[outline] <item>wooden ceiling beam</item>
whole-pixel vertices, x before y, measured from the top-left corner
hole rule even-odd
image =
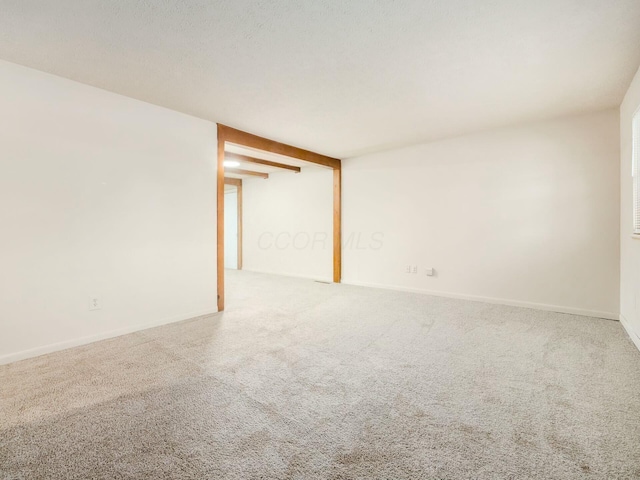
[[[267,173],[248,170],[244,169],[236,168],[225,167],[224,170],[225,173],[240,175],[254,176],[266,179],[270,178],[268,173]]]
[[[238,186],[242,186],[242,179],[228,177],[224,177],[224,184],[229,185]]]
[[[297,173],[301,171],[300,167],[285,164],[257,158],[245,155],[238,154],[229,152],[225,152],[225,157],[227,160],[243,162],[257,164],[277,168],[285,169],[293,171]]]
[[[335,169],[341,168],[341,161],[337,159],[268,139],[232,128],[218,123],[218,140],[286,156],[323,166]]]

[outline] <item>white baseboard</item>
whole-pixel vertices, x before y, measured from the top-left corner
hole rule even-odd
[[[198,317],[217,313],[217,309],[212,311],[204,311],[188,313],[183,315],[166,318],[151,323],[119,329],[79,338],[42,346],[22,351],[0,356],[0,366],[18,361],[39,356],[79,346],[144,330],[171,323],[187,320]]]
[[[243,267],[241,271],[264,274],[281,276],[304,279],[322,282],[333,283],[333,279],[330,277],[313,276],[297,274],[289,273],[277,272],[262,270],[252,269]]]
[[[613,320],[621,319],[618,313],[595,311],[563,306],[536,303],[489,297],[428,290],[380,284],[351,281],[343,279],[342,283],[348,285],[360,286],[373,288],[377,288],[423,294],[442,297],[482,302],[486,303],[506,305],[548,311]]]
[[[620,317],[620,321],[627,333],[630,338],[637,348],[640,350],[640,338],[639,334],[634,331],[631,326],[630,322],[621,314]]]

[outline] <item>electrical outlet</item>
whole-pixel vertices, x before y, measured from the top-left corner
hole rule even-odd
[[[412,272],[413,274],[417,274],[418,272],[418,268],[417,266],[413,266],[412,268]]]
[[[412,271],[412,267],[411,265],[407,265],[405,269],[405,273],[410,274]]]
[[[90,310],[99,310],[102,308],[102,304],[101,300],[97,295],[96,297],[95,295],[90,297],[89,311]]]

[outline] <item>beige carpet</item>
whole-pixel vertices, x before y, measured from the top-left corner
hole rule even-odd
[[[18,363],[0,368],[0,479],[628,479],[640,479],[640,356],[618,322],[412,294],[335,285],[242,272],[228,272],[228,311],[219,315],[196,319]]]

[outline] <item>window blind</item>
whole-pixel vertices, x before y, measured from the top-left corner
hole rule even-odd
[[[633,186],[633,200],[634,204],[633,211],[633,222],[634,234],[640,235],[640,109],[636,111],[633,117],[632,126],[632,135],[633,139],[632,152],[632,164]]]

